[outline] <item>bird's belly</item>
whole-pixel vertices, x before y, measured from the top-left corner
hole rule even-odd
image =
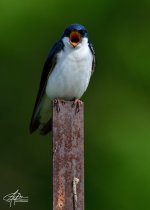
[[[91,73],[92,64],[92,60],[84,59],[82,61],[78,62],[76,62],[76,60],[69,59],[71,60],[66,60],[64,58],[63,62],[58,62],[53,70],[53,71],[49,77],[48,80],[46,88],[46,93],[47,95],[50,99],[59,98],[66,100],[70,100],[74,98],[74,97],[79,98],[82,96],[86,89],[88,85],[90,79]]]

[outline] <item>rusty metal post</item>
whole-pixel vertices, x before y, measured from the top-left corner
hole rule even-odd
[[[84,210],[84,130],[83,105],[80,106],[80,111],[77,113],[75,113],[75,109],[71,106],[73,102],[67,101],[64,106],[62,103],[60,106],[60,112],[57,112],[53,102],[52,110],[53,112],[53,120],[52,124],[53,140],[53,210]]]

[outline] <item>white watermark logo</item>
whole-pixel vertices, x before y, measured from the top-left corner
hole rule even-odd
[[[19,188],[16,192],[12,193],[9,194],[4,196],[3,199],[5,201],[9,203],[10,207],[13,205],[16,206],[14,205],[18,202],[28,202],[28,197],[23,197],[19,191]]]

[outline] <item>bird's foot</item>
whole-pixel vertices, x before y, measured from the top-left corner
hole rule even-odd
[[[77,114],[80,110],[80,106],[84,103],[80,100],[75,98],[73,102],[72,107],[75,107],[75,114]]]
[[[65,105],[65,101],[63,100],[58,99],[54,99],[54,105],[56,109],[56,110],[59,114],[60,110],[60,104]]]

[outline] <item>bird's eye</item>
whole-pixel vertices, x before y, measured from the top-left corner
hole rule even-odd
[[[70,34],[70,30],[67,29],[65,32],[66,36],[69,36]]]
[[[84,31],[83,30],[79,30],[79,33],[83,36],[84,35]]]

